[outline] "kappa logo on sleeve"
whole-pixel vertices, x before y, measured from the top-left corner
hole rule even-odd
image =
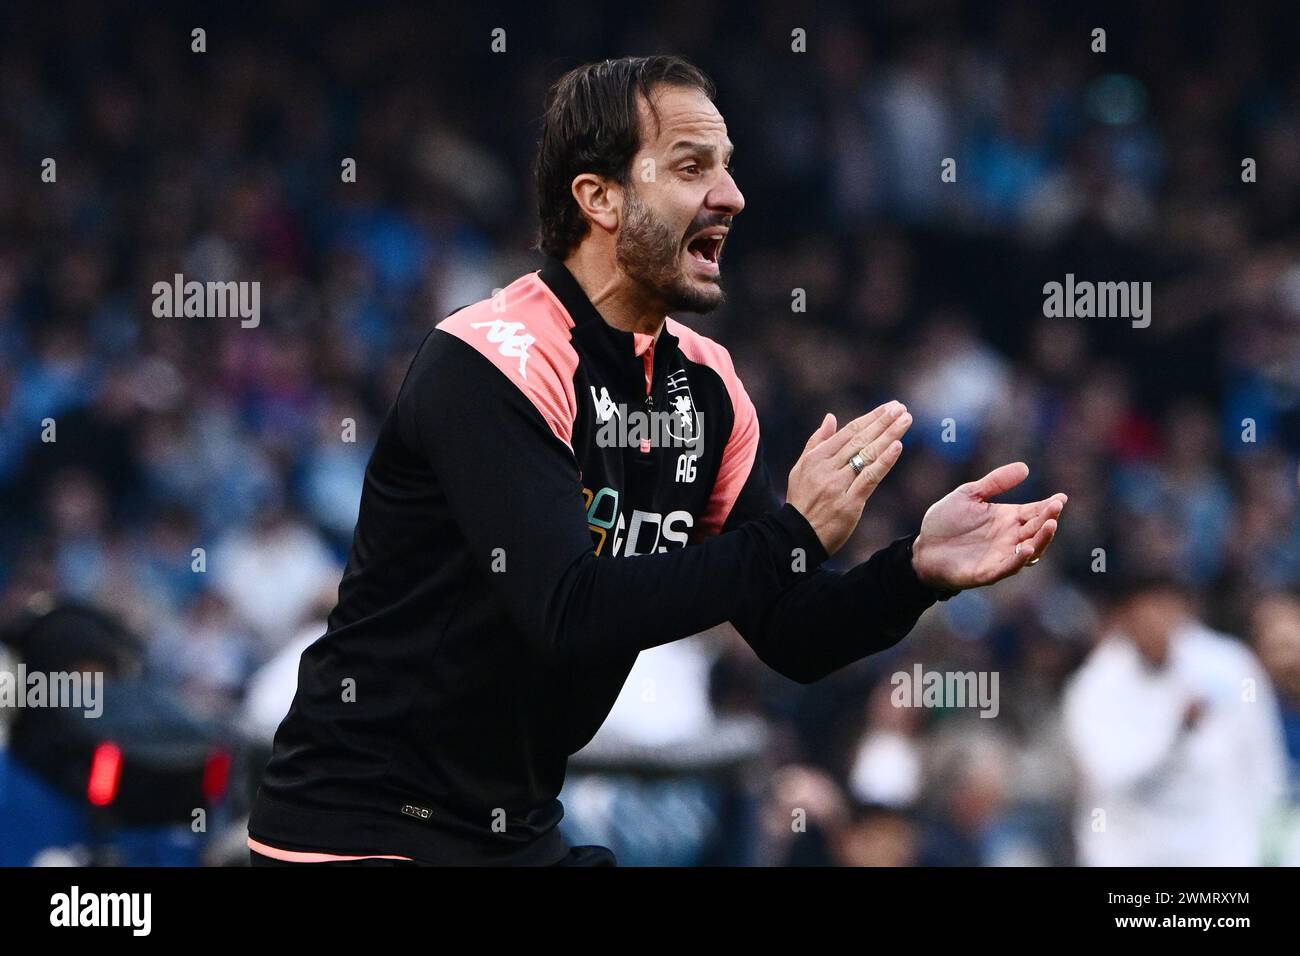
[[[498,345],[498,352],[504,356],[519,358],[519,374],[526,379],[525,364],[529,356],[528,349],[536,341],[535,337],[525,331],[524,323],[510,322],[501,319],[470,324],[472,329],[487,328],[487,341]]]

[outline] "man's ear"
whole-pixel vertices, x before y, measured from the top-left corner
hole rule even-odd
[[[617,231],[621,218],[622,190],[617,182],[589,173],[583,173],[575,177],[571,185],[571,192],[583,214],[596,225],[610,233]]]

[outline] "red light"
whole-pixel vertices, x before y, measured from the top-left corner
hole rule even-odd
[[[226,791],[231,763],[231,758],[228,752],[221,750],[215,750],[209,756],[205,765],[202,784],[202,791],[205,798],[209,803],[214,803],[220,800]]]
[[[87,789],[87,798],[92,805],[104,807],[112,803],[118,788],[122,760],[120,748],[110,742],[102,742],[95,749]]]

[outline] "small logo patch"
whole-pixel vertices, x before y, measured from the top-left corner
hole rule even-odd
[[[422,820],[426,820],[430,818],[432,810],[407,804],[400,809],[402,813]]]
[[[618,413],[618,409],[608,392],[607,387],[602,386],[598,397],[595,386],[590,386],[591,393],[597,416],[602,423],[608,422],[612,416]]]

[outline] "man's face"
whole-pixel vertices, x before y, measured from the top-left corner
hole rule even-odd
[[[1162,588],[1154,588],[1130,599],[1122,614],[1124,626],[1141,656],[1153,667],[1163,667],[1168,659],[1172,633],[1185,617],[1187,610],[1185,603],[1177,592]]]
[[[644,101],[640,102],[642,145],[630,168],[628,187],[625,191],[623,217],[615,243],[618,264],[627,275],[663,300],[667,311],[709,312],[723,302],[718,258],[732,218],[742,210],[745,202],[729,171],[732,148],[724,121],[711,101],[700,90],[662,86],[654,92],[659,124]]]
[[[1300,599],[1287,595],[1278,595],[1258,605],[1253,615],[1253,633],[1255,645],[1261,661],[1279,691],[1289,700],[1300,701]]]

